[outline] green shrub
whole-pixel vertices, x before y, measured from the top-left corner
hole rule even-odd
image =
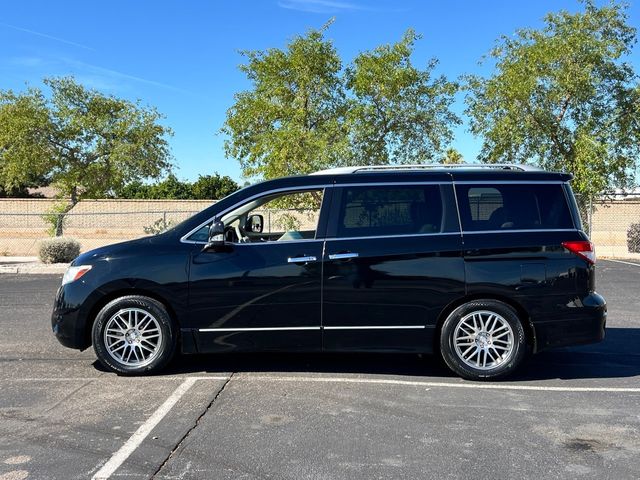
[[[163,218],[160,218],[152,224],[148,226],[143,226],[143,231],[147,234],[157,235],[162,233],[169,229],[173,226],[173,222],[171,220],[167,221]]]
[[[634,253],[640,253],[640,223],[631,224],[627,232],[627,239],[628,251]]]
[[[44,240],[39,244],[38,255],[41,261],[48,264],[55,263],[66,263],[70,262],[80,254],[80,243],[74,239],[63,237],[57,237]]]

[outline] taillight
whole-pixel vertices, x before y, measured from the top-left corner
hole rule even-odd
[[[596,264],[596,257],[594,245],[589,241],[568,241],[562,243],[562,246],[571,252],[584,259],[590,264]]]

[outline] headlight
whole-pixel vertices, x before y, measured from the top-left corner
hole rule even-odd
[[[93,267],[90,265],[82,265],[80,266],[72,266],[68,268],[64,275],[62,279],[62,285],[65,285],[74,282],[79,279]]]

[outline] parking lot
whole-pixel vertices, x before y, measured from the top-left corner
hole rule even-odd
[[[640,474],[640,264],[599,260],[597,289],[609,300],[608,338],[601,344],[544,352],[532,358],[517,376],[504,382],[472,383],[453,377],[436,357],[376,355],[288,355],[202,356],[177,358],[165,375],[142,378],[122,378],[102,370],[91,351],[79,352],[62,348],[51,334],[49,320],[53,295],[60,281],[60,275],[0,275],[0,475],[0,479],[150,478],[281,479],[464,478],[638,478]]]

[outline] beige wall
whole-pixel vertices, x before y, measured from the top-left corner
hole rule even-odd
[[[145,235],[143,228],[164,217],[169,221],[176,223],[209,206],[214,201],[204,200],[84,200],[68,213],[65,229],[65,235],[75,237],[81,242],[83,251],[99,246]],[[57,201],[52,199],[0,199],[0,255],[36,255],[39,240],[47,237],[48,224],[40,217],[49,211]],[[627,258],[640,258],[640,254],[628,253],[626,232],[632,223],[640,223],[640,201],[620,201],[607,202],[594,206],[591,237],[595,244],[599,256]],[[307,220],[303,215],[301,223],[306,227]],[[272,221],[277,219],[279,215],[273,214]],[[268,212],[262,212],[267,220]]]
[[[65,218],[65,236],[70,236],[79,240],[84,251],[100,246],[146,235],[142,227],[152,225],[156,220],[163,218],[175,224],[211,205],[215,201],[207,200],[83,200],[74,207]],[[0,199],[0,255],[36,255],[38,242],[48,236],[47,230],[50,225],[41,217],[51,210],[58,201],[53,199]]]
[[[632,223],[640,223],[640,202],[636,201],[627,201],[619,200],[607,202],[599,205],[594,205],[591,238],[596,246],[596,251],[599,256],[613,257],[640,258],[640,254],[628,252],[627,243],[627,231]]]

